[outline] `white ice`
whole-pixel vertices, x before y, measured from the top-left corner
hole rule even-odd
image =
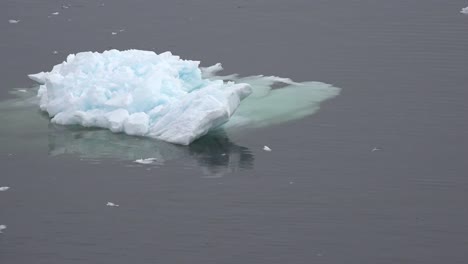
[[[4,233],[2,231],[8,227],[5,225],[0,225],[0,233]]]
[[[264,146],[263,149],[265,151],[270,152],[273,150],[267,146]]]
[[[467,14],[468,16],[468,7],[464,7],[466,8],[462,8],[460,12],[463,14]]]
[[[371,152],[380,151],[381,149],[382,148],[374,147],[371,151]]]
[[[1,186],[3,187],[0,187],[0,191],[6,191],[11,188],[6,186],[5,186]]]
[[[20,20],[9,19],[11,20],[7,21],[11,24],[16,24],[20,22]]]
[[[145,159],[138,159],[134,161],[136,163],[143,164],[147,165],[145,164],[151,164],[155,162],[156,161],[158,160],[155,158],[147,158]]]
[[[48,113],[53,123],[65,125],[81,125],[85,127],[97,127],[106,128],[114,132],[121,132],[131,135],[146,136],[178,144],[187,145],[211,130],[227,122],[237,109],[241,101],[252,92],[249,84],[203,78],[198,61],[183,60],[169,52],[158,54],[151,51],[130,50],[124,51],[110,50],[102,53],[92,52],[84,52],[68,56],[66,61],[53,67],[52,71],[29,75],[30,78],[42,84],[39,89],[40,109]]]
[[[112,202],[107,202],[106,206],[113,207],[119,207],[119,205]]]

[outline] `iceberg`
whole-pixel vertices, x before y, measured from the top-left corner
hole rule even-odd
[[[468,7],[464,7],[466,8],[462,8],[460,12],[463,14],[464,14],[468,15]]]
[[[157,54],[151,51],[131,50],[122,51],[110,50],[102,53],[94,52],[85,52],[69,55],[63,63],[54,66],[50,72],[44,72],[28,75],[31,79],[41,84],[38,91],[40,109],[48,113],[52,123],[63,125],[80,125],[86,127],[106,128],[113,132],[154,138],[176,144],[187,145],[214,129],[226,123],[235,112],[242,100],[249,96],[253,91],[248,83],[238,83],[227,80],[205,78],[199,65],[200,61],[184,60],[168,52]]]
[[[30,76],[44,85],[28,88],[12,88],[9,99],[0,100],[0,123],[9,125],[0,126],[0,140],[1,152],[9,156],[29,152],[44,151],[53,156],[72,154],[79,156],[83,160],[91,163],[104,159],[113,159],[136,162],[140,161],[147,162],[151,159],[157,159],[150,166],[160,166],[169,161],[176,160],[192,160],[202,166],[207,175],[215,175],[240,169],[253,167],[254,157],[247,145],[234,143],[230,138],[255,131],[253,135],[261,133],[265,129],[313,116],[331,99],[339,95],[342,89],[331,84],[264,75],[242,76],[237,74],[223,75],[221,63],[206,68],[200,67],[202,84],[212,81],[221,81],[223,88],[228,82],[250,85],[251,94],[241,101],[228,121],[219,126],[210,128],[208,134],[184,148],[161,140],[129,136],[125,134],[132,124],[135,131],[146,129],[147,125],[137,126],[140,114],[123,123],[109,113],[118,109],[115,102],[131,99],[115,99],[107,104],[94,100],[103,96],[86,97],[90,91],[91,84],[98,87],[94,93],[100,94],[103,88],[99,87],[113,83],[128,86],[136,82],[133,78],[127,78],[130,74],[123,69],[108,80],[101,77],[102,85],[96,80],[90,82],[85,78],[92,76],[88,71],[95,70],[82,67],[73,74],[64,72],[35,74]],[[149,96],[139,100],[137,90],[131,93],[133,103],[122,107],[131,115],[137,112],[147,113],[148,117],[157,119],[153,112],[145,110],[151,106],[133,105],[138,100],[152,103],[155,99]],[[52,115],[52,120],[47,114],[36,111],[39,106],[45,111],[58,109],[63,117],[70,116],[76,119],[87,117],[71,126],[63,126],[55,118],[59,114]],[[64,91],[55,86],[56,78],[66,78],[60,82],[70,86],[71,91]],[[91,121],[108,125],[107,129],[87,129],[93,124]],[[161,117],[171,110],[176,109],[176,105],[166,108],[165,104],[161,104]],[[136,85],[144,90],[147,81],[143,79],[146,75],[139,73],[141,83]],[[165,91],[158,100],[176,100]],[[91,103],[100,104],[98,110],[90,111]],[[81,90],[75,90],[71,83],[80,83]],[[110,122],[115,130],[123,133],[111,133]],[[126,64],[133,71],[137,66]],[[105,67],[97,62],[94,67]],[[166,122],[172,121],[168,116]],[[78,92],[83,96],[77,97]],[[123,89],[122,94],[127,94]]]

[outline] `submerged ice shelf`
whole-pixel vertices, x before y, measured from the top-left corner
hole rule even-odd
[[[186,145],[229,120],[243,99],[252,92],[249,84],[203,78],[198,61],[183,60],[169,52],[158,54],[150,51],[130,50],[124,51],[110,50],[102,53],[86,52],[68,56],[66,61],[53,67],[52,71],[29,75],[29,77],[41,84],[38,93],[40,100],[40,108],[48,113],[53,123],[65,125],[80,125],[86,127],[97,127],[106,128],[114,132],[123,132],[130,135],[146,136],[173,143]]]

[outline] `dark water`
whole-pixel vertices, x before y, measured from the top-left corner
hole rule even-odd
[[[325,103],[315,115],[301,120],[247,132],[207,137],[188,148],[107,133],[99,130],[88,131],[51,125],[37,112],[38,131],[20,132],[13,138],[3,137],[0,147],[0,186],[11,186],[10,190],[0,193],[0,224],[8,225],[0,236],[0,263],[356,263],[468,263],[468,105],[468,16],[458,13],[468,2],[459,0],[404,0],[250,1],[70,1],[71,8],[61,9],[62,1],[4,0],[0,4],[0,75],[1,79],[0,98],[9,99],[13,88],[33,87],[26,74],[47,70],[71,53],[89,50],[100,51],[111,48],[153,49],[158,52],[169,50],[185,58],[200,60],[207,66],[221,61],[228,73],[278,75],[301,81],[322,81],[343,88],[341,95]],[[136,165],[131,161],[156,150],[165,162],[146,166]],[[29,121],[30,112],[1,124],[0,133]],[[117,203],[121,207],[105,207],[108,200]],[[17,24],[8,24],[9,18],[22,20]],[[48,140],[35,140],[39,132]],[[262,151],[264,145],[271,147],[273,152]],[[126,29],[116,36],[110,32]],[[58,10],[59,16],[47,17]],[[370,152],[376,146],[383,150]]]

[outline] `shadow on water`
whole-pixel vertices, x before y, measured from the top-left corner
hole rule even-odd
[[[246,147],[237,145],[230,141],[224,130],[218,130],[218,131],[210,133],[191,144],[188,148],[191,156],[196,158],[196,160],[203,169],[206,175],[210,175],[210,177],[217,177],[225,173],[234,172],[240,169],[249,169],[253,168],[254,162],[254,157],[250,150]]]
[[[187,146],[180,146],[153,139],[141,137],[129,136],[125,134],[116,134],[107,130],[83,128],[76,126],[63,126],[49,123],[47,136],[48,146],[48,153],[51,157],[66,154],[77,155],[83,159],[93,160],[108,159],[115,159],[123,161],[133,161],[138,159],[155,158],[155,165],[162,165],[166,162],[172,160],[193,160],[203,168],[209,174],[216,174],[220,171],[229,172],[239,169],[250,169],[253,165],[254,157],[246,147],[239,146],[230,141],[227,135],[223,131],[219,131],[209,134]]]

